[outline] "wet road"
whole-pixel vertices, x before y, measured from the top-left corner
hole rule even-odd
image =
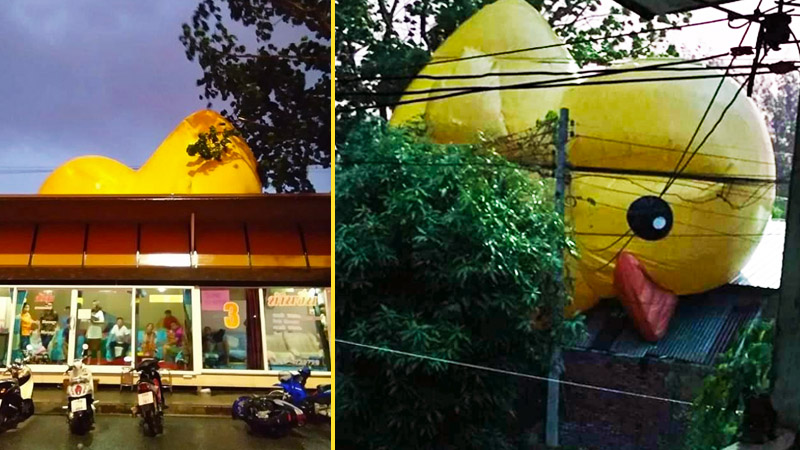
[[[164,434],[154,438],[144,436],[138,425],[138,419],[124,416],[98,416],[95,429],[85,437],[70,435],[64,416],[46,415],[32,417],[17,429],[0,434],[0,449],[39,450],[64,450],[68,449],[99,450],[153,449],[174,450],[184,449],[197,450],[251,449],[300,450],[331,449],[329,425],[311,424],[295,430],[287,437],[278,439],[246,434],[244,422],[224,418],[190,417],[166,417]]]

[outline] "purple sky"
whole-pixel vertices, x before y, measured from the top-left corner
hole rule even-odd
[[[130,166],[140,166],[182,118],[206,105],[198,96],[202,91],[194,83],[201,74],[199,65],[186,59],[183,46],[178,40],[182,23],[190,21],[197,1],[130,0],[70,0],[5,0],[0,12],[0,163],[0,193],[35,193],[49,170],[76,156],[94,154],[112,157]],[[312,181],[319,192],[330,192],[330,170],[312,170]]]

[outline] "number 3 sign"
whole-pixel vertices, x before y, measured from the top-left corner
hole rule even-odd
[[[232,302],[226,302],[223,306],[223,310],[228,314],[224,319],[224,323],[226,327],[230,329],[234,329],[238,328],[240,324],[239,309],[239,304]]]

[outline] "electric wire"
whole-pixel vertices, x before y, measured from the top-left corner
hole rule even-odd
[[[610,75],[614,75],[635,72],[647,72],[656,71],[661,68],[702,62],[707,61],[730,54],[728,52],[718,54],[689,60],[670,61],[646,66],[611,69],[605,69],[589,73],[585,75],[577,75],[573,72],[570,77],[535,81],[504,86],[505,89],[512,89],[518,87],[537,86],[562,82],[577,81]],[[378,96],[419,95],[458,90],[474,90],[478,92],[486,90],[495,90],[499,86],[460,86],[458,87],[420,90],[392,91],[382,92],[360,91],[349,92],[345,91],[337,94],[345,97],[355,95]],[[714,68],[704,68],[705,72],[715,70]],[[719,74],[713,74],[717,76],[722,76]]]
[[[577,74],[585,74],[606,73],[615,74],[619,69],[602,68],[604,69],[586,69],[575,71],[560,71],[544,70],[522,71],[486,72],[478,74],[462,74],[440,75],[423,74],[411,75],[344,77],[336,81],[343,83],[365,81],[389,81],[422,80],[465,80],[498,77],[541,76],[549,75],[556,76],[573,76]],[[720,67],[713,66],[691,67],[668,67],[654,68],[658,65],[653,65],[649,66],[644,66],[643,70],[651,71],[678,72],[699,72],[715,70],[721,70]],[[733,69],[752,69],[752,64],[742,64],[732,66]],[[688,64],[693,63],[693,60],[687,60],[675,64]],[[786,61],[784,62],[798,63],[799,61]]]
[[[616,394],[672,403],[690,406],[694,403],[680,400],[650,395],[591,385],[569,381],[547,377],[500,369],[474,364],[456,361],[437,357],[402,351],[389,348],[359,343],[343,339],[336,339],[336,343],[364,349],[436,362],[453,366],[459,366],[467,368],[512,376],[562,384],[563,385],[599,391]]]
[[[680,168],[684,158],[691,148],[694,141],[697,136],[714,104],[714,102],[717,98],[724,82],[730,72],[738,54],[732,54],[733,57],[725,70],[724,76],[720,79],[716,89],[709,102],[707,107],[695,129],[689,142],[687,143],[682,155],[675,167],[674,171],[676,175],[681,172]],[[741,47],[747,37],[747,35],[750,31],[750,26],[754,23],[749,21],[748,22],[741,39],[740,38],[738,47]],[[664,185],[664,190],[659,194],[659,198],[663,197],[667,192],[672,184],[672,178]],[[728,109],[726,107],[717,122],[719,125]],[[704,143],[716,128],[716,124],[707,135],[703,142]],[[729,105],[732,105],[741,90],[740,88]],[[759,0],[758,4],[755,9],[757,12],[764,0]],[[702,143],[695,148],[695,154],[699,151],[703,144]]]
[[[656,82],[671,82],[730,77],[750,76],[748,73],[727,74],[729,75],[716,74],[689,76],[661,77],[614,80],[567,82],[558,83],[549,81],[528,82],[511,85],[471,87],[455,88],[440,88],[438,89],[453,90],[458,89],[458,91],[430,97],[422,97],[398,101],[393,103],[387,103],[371,105],[362,105],[351,107],[343,107],[338,111],[341,113],[362,111],[371,109],[388,108],[393,108],[404,105],[440,100],[483,92],[513,90],[546,89],[560,87],[577,87],[601,85],[611,85]],[[389,95],[389,93],[363,93],[352,92],[339,94],[346,96],[379,96]],[[757,76],[773,73],[768,70],[756,72]]]
[[[427,65],[436,64],[440,64],[471,60],[489,57],[494,57],[541,50],[572,45],[580,43],[589,43],[620,38],[633,36],[641,34],[657,33],[661,31],[678,30],[691,27],[699,26],[728,21],[728,18],[720,18],[706,21],[673,26],[635,31],[604,36],[588,39],[575,39],[560,43],[538,46],[509,50],[489,53],[464,57],[437,59],[442,57],[434,57]]]

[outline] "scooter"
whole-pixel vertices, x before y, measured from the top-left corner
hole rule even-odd
[[[306,383],[311,373],[310,367],[306,366],[297,372],[281,372],[279,375],[279,383],[275,385],[282,389],[275,390],[269,394],[270,398],[279,399],[290,402],[301,409],[309,418],[324,419],[330,420],[331,390],[331,384],[318,385],[316,391],[310,394],[306,390]]]
[[[255,434],[255,433],[264,434],[277,438],[286,436],[294,427],[303,426],[306,420],[304,412],[299,408],[286,401],[265,396],[244,396],[235,401],[232,408],[232,415],[234,420],[239,419],[246,423],[248,433]]]
[[[139,414],[142,418],[141,424],[146,435],[154,436],[163,433],[163,414],[164,408],[162,387],[160,381],[160,376],[158,372],[158,360],[154,359],[145,359],[135,368],[139,373],[139,379],[137,383],[138,403],[132,410],[134,416]],[[128,356],[125,360],[130,360]]]
[[[33,346],[29,345],[23,353],[23,359],[16,359],[4,373],[10,375],[12,378],[0,381],[0,432],[13,428],[30,417],[34,414],[34,406],[32,398],[34,383],[31,378],[32,374],[28,364]]]
[[[69,426],[71,432],[78,435],[84,435],[94,426],[95,407],[93,395],[94,391],[94,380],[90,370],[84,364],[84,360],[87,356],[88,352],[88,345],[84,343],[82,357],[68,368],[65,374],[68,374],[67,387],[67,405],[63,408],[67,410],[67,419]]]

